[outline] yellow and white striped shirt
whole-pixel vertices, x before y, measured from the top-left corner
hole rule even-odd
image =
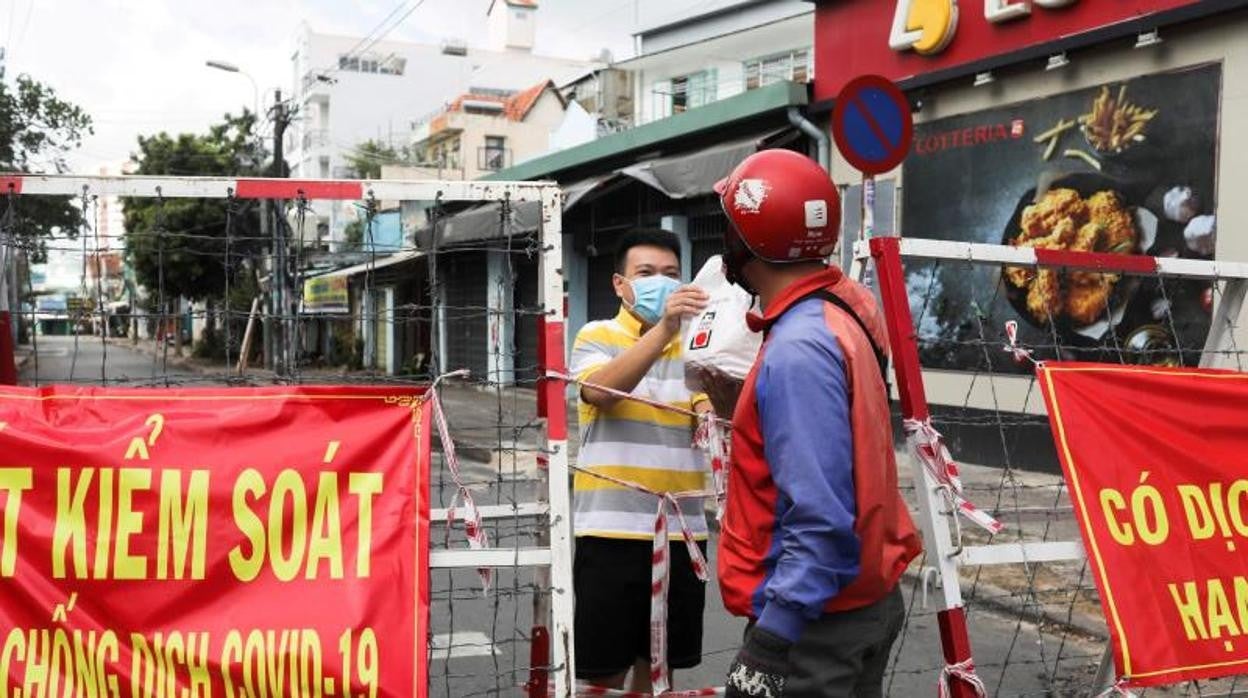
[[[580,448],[578,466],[665,493],[698,490],[706,488],[708,469],[705,456],[691,445],[697,422],[691,417],[634,401],[620,400],[608,409],[599,408],[579,400]],[[632,539],[652,539],[658,500],[654,497],[578,471],[574,481],[574,535]],[[576,378],[592,382],[592,374],[641,339],[641,323],[623,307],[614,319],[588,323],[578,333],[572,350],[571,369]],[[687,410],[706,396],[692,394],[685,385],[682,343],[679,336],[667,345],[661,357],[653,364],[632,394]],[[707,524],[701,499],[681,499],[681,508],[694,534],[702,540],[707,536]]]

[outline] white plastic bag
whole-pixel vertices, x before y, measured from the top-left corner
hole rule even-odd
[[[760,333],[752,332],[746,322],[746,314],[751,310],[752,298],[746,291],[728,282],[723,273],[721,257],[711,257],[693,279],[692,284],[704,290],[710,297],[706,310],[683,324],[682,338],[684,351],[686,386],[695,391],[703,390],[701,377],[705,368],[712,368],[739,380],[745,379],[761,347],[763,337]]]

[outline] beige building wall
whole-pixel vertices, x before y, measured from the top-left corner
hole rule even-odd
[[[467,115],[463,122],[465,127],[461,137],[461,151],[464,159],[465,179],[476,179],[494,172],[480,167],[479,150],[485,147],[487,136],[502,136],[509,156],[504,166],[510,166],[525,159],[544,153],[548,149],[550,132],[559,125],[563,112],[563,107],[558,97],[548,91],[540,98],[523,121],[513,121],[501,116]]]
[[[440,171],[436,168],[420,167],[388,164],[381,167],[381,180],[401,180],[405,181],[420,180],[454,179],[458,178],[444,171]],[[382,211],[400,207],[403,202],[395,200],[381,200],[378,205]]]
[[[1042,62],[997,72],[995,83],[975,88],[970,77],[923,91],[923,110],[915,116],[917,123],[1061,93],[1143,75],[1215,62],[1223,65],[1217,181],[1218,233],[1216,255],[1218,261],[1248,262],[1248,197],[1241,192],[1248,179],[1248,13],[1238,12],[1163,31],[1161,45],[1134,50],[1131,39],[1121,39],[1104,46],[1072,52],[1068,67],[1046,72]],[[1031,378],[930,370],[923,373],[929,403],[1043,414],[1043,398]],[[839,154],[834,154],[832,175],[837,184],[857,184],[862,178]],[[1248,311],[1237,320],[1236,346],[1248,348]],[[921,237],[921,222],[901,220],[901,233]],[[901,168],[878,179],[900,178]],[[899,208],[906,192],[901,187],[896,201]]]
[[[471,180],[490,174],[495,170],[482,169],[479,152],[486,146],[486,136],[502,136],[505,140],[504,146],[509,154],[504,166],[510,166],[529,158],[544,154],[549,149],[550,135],[561,123],[565,109],[559,97],[552,91],[548,90],[538,99],[523,121],[514,121],[502,116],[454,112],[447,115],[448,126],[459,130],[461,168],[446,173],[444,177]],[[436,135],[429,141],[437,141]],[[418,149],[424,145],[418,144]]]

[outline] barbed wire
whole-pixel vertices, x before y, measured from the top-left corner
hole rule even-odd
[[[1017,316],[1006,303],[1006,282],[999,266],[947,261],[907,265],[910,299],[919,353],[925,367],[954,372],[962,389],[958,400],[932,406],[931,422],[936,429],[958,435],[954,440],[979,441],[979,452],[996,454],[981,463],[997,470],[975,471],[982,482],[966,484],[966,490],[984,497],[983,507],[1008,525],[1003,533],[992,535],[953,526],[956,547],[1079,541],[1073,506],[1065,482],[1057,475],[1039,476],[1042,458],[1020,435],[1025,428],[1035,430],[1039,438],[1049,439],[1049,421],[1040,397],[1035,371],[1010,369],[1002,329],[1006,320]],[[1098,694],[1094,671],[1109,655],[1088,650],[1103,647],[1108,637],[1095,584],[1091,583],[1086,559],[1038,563],[1024,559],[1021,563],[960,567],[960,586],[978,675],[987,681],[989,695]],[[1097,360],[1123,364],[1177,361],[1180,366],[1218,359],[1242,367],[1243,353],[1234,342],[1238,327],[1229,328],[1230,348],[1207,348],[1198,317],[1195,331],[1176,319],[1176,288],[1199,289],[1196,282],[1157,275],[1123,275],[1140,277],[1160,301],[1153,306],[1154,322],[1168,335],[1164,347],[1126,347],[1120,338],[1116,316],[1124,311],[1122,299],[1107,298],[1099,319],[1108,326],[1103,341],[1072,343],[1061,319],[1050,312],[1024,349],[1036,357],[1065,358],[1092,355]],[[1232,680],[1185,683],[1180,689],[1200,696],[1228,688],[1232,696],[1237,682]],[[907,672],[914,657],[895,651],[891,672]],[[905,639],[914,633],[913,624],[931,614],[915,607],[912,599]],[[1214,278],[1209,283],[1216,300],[1226,292],[1228,281]],[[971,284],[948,291],[950,279],[974,279]],[[997,629],[1003,620],[1009,624],[1004,637]],[[994,284],[981,283],[987,274],[995,277]]]
[[[464,396],[464,409],[448,417],[457,446],[466,453],[462,482],[484,505],[511,506],[510,512],[484,522],[493,546],[510,551],[540,545],[547,514],[522,514],[519,505],[532,501],[543,482],[539,463],[550,454],[540,440],[544,421],[536,415],[534,389],[544,377],[516,331],[491,333],[489,329],[550,316],[517,288],[522,265],[545,249],[536,235],[515,230],[513,201],[499,198],[494,238],[447,245],[449,216],[438,199],[428,203],[428,245],[406,241],[391,251],[377,246],[378,201],[361,201],[366,243],[363,251],[313,254],[301,245],[250,252],[246,246],[272,244],[275,237],[238,232],[244,216],[252,215],[257,202],[226,198],[221,221],[169,230],[159,191],[154,229],[117,236],[101,233],[97,198],[82,197],[83,224],[74,243],[52,242],[47,250],[82,253],[78,290],[94,307],[50,313],[36,306],[14,309],[28,323],[62,320],[92,330],[73,333],[67,378],[39,359],[47,336],[34,331],[27,381],[123,387],[243,386],[316,383],[424,386],[471,354],[442,334],[484,322],[472,375],[444,385],[443,394]],[[917,332],[920,355],[933,356],[948,348],[972,359],[959,373],[965,389],[933,410],[932,423],[941,430],[978,430],[999,454],[964,485],[966,493],[1008,526],[1001,535],[962,531],[959,543],[982,545],[1076,540],[1073,511],[1065,485],[1057,475],[1039,473],[1020,433],[1049,428],[1033,373],[1010,372],[1002,362],[999,307],[1007,290],[1000,281],[979,291],[966,332],[959,335]],[[960,581],[979,672],[1000,695],[1070,695],[1090,686],[1105,633],[1097,592],[1083,561],[962,568]],[[434,642],[429,649],[430,688],[447,696],[513,695],[531,674],[558,670],[521,655],[533,642],[526,622],[554,593],[549,580],[520,569],[501,568],[487,588],[473,570],[436,570],[431,574]],[[311,264],[341,261],[365,267],[349,284],[352,303],[343,313],[311,313],[301,283],[284,306],[265,308],[256,322],[289,328],[293,355],[287,372],[261,365],[238,371],[232,359],[244,352],[238,333],[254,313],[232,304],[231,294],[250,260],[285,266],[298,282],[312,277]],[[933,610],[924,606],[930,558],[921,558],[905,578],[907,621],[891,655],[887,687],[895,695],[911,695],[917,685],[930,687],[942,670]],[[109,303],[102,258],[88,255],[87,245],[107,246],[109,239],[154,241],[159,262],[157,286],[127,309]],[[429,359],[411,372],[391,374],[374,355],[359,368],[311,350],[338,326],[355,342],[370,324],[398,336],[410,332]],[[174,312],[164,273],[170,246],[181,243],[178,253],[218,264],[225,280],[224,304]],[[1116,361],[1161,359],[1177,353],[1182,363],[1214,354],[1243,365],[1239,346],[1211,351],[1184,336],[1172,314],[1162,321],[1173,348],[1126,348],[1115,337],[1103,353]],[[467,254],[489,255],[483,301],[455,302],[446,260]],[[223,351],[206,359],[170,357],[185,324],[217,324],[225,335]],[[941,318],[939,273],[965,274],[961,263],[942,263],[914,299],[916,331]],[[140,334],[138,324],[151,323],[159,329],[139,346],[151,361],[150,372],[119,369],[128,341],[110,335],[109,323],[124,324],[128,334]],[[431,500],[434,507],[448,507],[457,491],[440,446],[435,455]],[[1076,349],[1051,316],[1029,351],[1056,357]],[[381,264],[389,253],[422,253],[425,275],[389,275]],[[435,550],[461,548],[466,532],[463,523],[433,520]],[[37,246],[8,224],[17,208],[12,196],[0,224],[0,242],[30,253]],[[726,663],[737,651],[737,638],[709,638],[702,660]],[[386,307],[377,306],[377,292],[406,282],[412,290]],[[310,201],[298,200],[292,210],[300,235],[313,211]],[[1156,291],[1169,305],[1176,295],[1173,279],[1156,278]],[[284,208],[268,221],[289,238],[292,231]],[[900,487],[913,509],[918,490],[907,478]],[[98,358],[101,372],[81,373],[77,364]],[[271,348],[252,346],[249,354],[271,360]],[[164,339],[171,321],[179,325],[172,344]],[[1212,283],[1215,299],[1225,293],[1225,281]],[[99,327],[99,343],[82,341]],[[36,295],[28,274],[25,293]],[[1115,308],[1106,306],[1111,326]]]

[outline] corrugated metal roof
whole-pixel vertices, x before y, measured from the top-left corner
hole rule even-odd
[[[549,178],[554,173],[633,151],[652,148],[661,143],[717,128],[731,123],[792,106],[806,105],[808,101],[806,85],[789,82],[780,82],[753,90],[622,132],[609,135],[584,144],[530,160],[487,176],[484,180],[511,181]]]

